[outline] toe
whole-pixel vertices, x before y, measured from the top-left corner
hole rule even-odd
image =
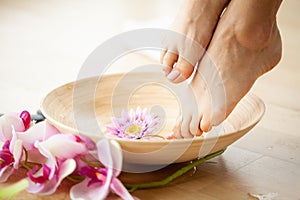
[[[200,125],[200,129],[204,132],[208,132],[210,131],[212,127],[211,125],[211,121],[209,117],[206,116],[208,115],[204,115],[201,120]]]
[[[181,127],[182,119],[181,115],[179,115],[176,120],[175,124],[172,131],[173,131],[173,136],[176,138],[182,138],[181,133]]]
[[[194,66],[186,60],[184,58],[180,57],[179,58],[173,70],[176,71],[178,71],[179,75],[176,77],[175,78],[173,77],[170,78],[168,77],[170,81],[172,81],[174,83],[179,83],[189,78],[192,74],[194,70]]]
[[[162,51],[160,55],[160,63],[163,64],[163,60],[165,55],[166,55],[167,51],[166,49]]]
[[[181,126],[181,134],[183,138],[192,138],[194,135],[191,134],[190,129],[191,117],[187,117],[189,118],[183,118]]]
[[[192,119],[190,125],[190,131],[193,136],[199,136],[203,133],[202,132],[199,127],[199,124],[201,120],[201,117],[199,120],[199,117],[192,117]]]
[[[161,58],[163,66],[164,64],[163,71],[164,71],[166,76],[170,75],[169,74],[172,70],[174,65],[177,61],[178,57],[178,55],[169,51],[168,51],[164,54],[163,58]]]

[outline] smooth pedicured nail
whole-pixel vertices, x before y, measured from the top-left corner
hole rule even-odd
[[[169,74],[170,74],[171,70],[163,70],[163,73],[166,78]]]
[[[175,70],[171,71],[171,73],[167,76],[167,80],[168,79],[171,81],[175,80],[180,74],[180,72],[176,70]]]
[[[183,81],[187,79],[181,74],[177,77],[177,78],[173,80],[175,83],[178,83]]]
[[[163,70],[164,75],[167,77],[172,70],[173,69],[169,67],[165,67],[165,65],[162,70]]]

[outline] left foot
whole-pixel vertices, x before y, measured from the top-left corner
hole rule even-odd
[[[182,38],[169,38],[171,44],[167,44],[166,50],[161,55],[161,62],[164,66],[163,70],[167,78],[174,83],[178,83],[183,81],[190,77],[194,70],[196,63],[200,60],[210,41],[217,23],[223,10],[227,4],[228,0],[184,0],[182,7],[173,24],[171,29],[178,33],[182,33]]]

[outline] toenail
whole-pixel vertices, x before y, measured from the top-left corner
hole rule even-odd
[[[174,80],[172,81],[179,83],[177,82],[181,82],[187,79],[181,74]]]
[[[172,70],[172,68],[168,67],[164,67],[162,71],[163,71],[163,74],[167,77]]]
[[[175,80],[180,74],[180,72],[176,70],[172,70],[171,73],[167,76],[167,80],[168,79],[171,81]]]

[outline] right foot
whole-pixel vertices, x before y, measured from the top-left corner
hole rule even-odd
[[[196,51],[199,52],[195,59],[186,58],[190,54],[182,51],[190,51],[189,46],[184,44],[182,45],[187,48],[180,49],[180,43],[185,41],[178,41],[178,44],[176,44],[174,49],[170,48],[166,49],[161,55],[161,62],[164,66],[163,70],[165,74],[170,81],[174,83],[178,83],[183,81],[190,77],[194,70],[194,67],[201,58],[211,39],[215,28],[219,20],[220,16],[227,4],[229,0],[185,0],[183,3],[183,7],[176,18],[173,24],[171,29],[182,34],[196,43],[201,46],[201,50]]]

